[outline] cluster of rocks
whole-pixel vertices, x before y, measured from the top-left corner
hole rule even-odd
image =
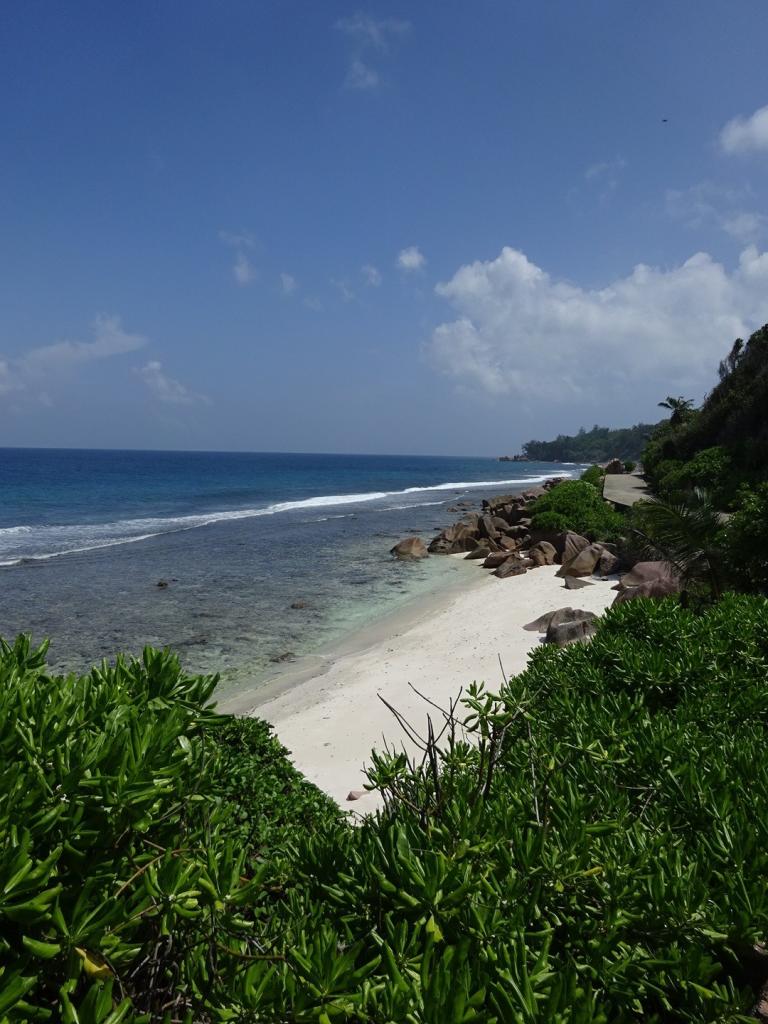
[[[461,554],[467,559],[476,561],[500,580],[517,576],[544,565],[558,565],[557,576],[563,579],[566,589],[573,590],[592,585],[588,577],[598,576],[604,578],[621,574],[614,590],[618,591],[614,604],[640,597],[659,598],[681,592],[680,580],[673,566],[665,561],[631,563],[615,544],[594,542],[572,531],[558,533],[533,530],[529,505],[564,478],[552,478],[541,486],[517,495],[506,495],[483,501],[481,512],[468,512],[456,523],[440,531],[428,545],[419,537],[407,537],[391,549],[391,554],[402,560],[418,560],[433,554]],[[571,608],[563,608],[548,613],[526,627],[544,632],[546,642],[562,645],[587,638],[594,632],[595,613]]]
[[[623,567],[616,545],[597,544],[571,531],[559,532],[533,530],[529,505],[564,478],[554,477],[541,486],[516,495],[505,495],[483,501],[481,512],[468,512],[457,522],[438,533],[428,545],[419,537],[407,537],[391,548],[391,554],[402,560],[418,560],[432,554],[463,554],[466,559],[478,561],[500,579],[520,575],[536,567],[559,564],[558,575],[566,579],[566,585],[573,589],[580,585],[567,582],[596,574],[609,577]]]

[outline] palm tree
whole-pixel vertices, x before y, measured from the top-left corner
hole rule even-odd
[[[665,502],[656,499],[639,503],[635,506],[633,532],[640,540],[644,553],[652,558],[662,557],[674,566],[681,580],[684,590],[693,585],[702,585],[709,589],[715,600],[721,596],[727,584],[726,550],[724,545],[722,516],[704,491],[698,489],[683,502]]]
[[[665,408],[670,410],[672,414],[670,418],[670,422],[672,426],[677,426],[682,422],[693,409],[693,401],[680,397],[667,396],[665,400],[658,403],[659,407]]]

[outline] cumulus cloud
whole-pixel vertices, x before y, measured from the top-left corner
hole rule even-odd
[[[294,276],[284,272],[280,274],[280,281],[283,294],[288,295],[292,294],[297,289],[297,282]]]
[[[562,402],[584,397],[596,402],[613,388],[632,396],[637,385],[667,393],[673,385],[684,393],[701,394],[711,383],[716,365],[731,342],[768,320],[768,255],[750,246],[743,251],[737,267],[730,271],[706,253],[697,253],[680,265],[665,269],[638,264],[629,275],[599,289],[588,289],[554,278],[519,251],[506,246],[496,259],[462,266],[451,279],[435,288],[457,311],[457,318],[436,328],[427,347],[430,358],[438,370],[492,394],[525,394]]]
[[[362,266],[361,273],[367,285],[373,287],[379,287],[382,282],[382,274],[375,266],[368,264]]]
[[[8,393],[12,391],[27,391],[40,386],[42,382],[51,379],[54,383],[58,376],[69,368],[77,365],[105,359],[134,351],[146,345],[148,340],[142,335],[128,332],[123,328],[119,317],[102,314],[95,317],[91,327],[92,335],[90,340],[65,340],[31,349],[19,356],[11,359],[0,358],[0,393]]]
[[[667,190],[665,197],[667,212],[673,217],[693,228],[714,226],[743,243],[754,241],[762,234],[768,220],[764,215],[744,208],[754,200],[750,189],[723,187],[705,180],[684,190]]]
[[[366,14],[360,12],[337,20],[335,27],[350,39],[351,47],[350,60],[345,80],[345,86],[350,89],[359,90],[374,90],[381,84],[381,77],[377,68],[371,65],[369,54],[373,54],[375,59],[380,59],[389,53],[394,40],[408,33],[411,27],[408,21],[390,18],[384,19],[376,19]]]
[[[723,150],[729,154],[736,154],[753,151],[768,151],[768,104],[758,109],[748,117],[738,116],[727,122],[720,134],[720,143]]]
[[[417,271],[423,268],[426,262],[425,257],[417,246],[410,246],[400,251],[397,258],[397,266],[401,269],[407,271]]]
[[[161,402],[174,405],[209,404],[210,400],[206,396],[192,392],[181,382],[167,375],[164,371],[161,362],[156,360],[151,360],[137,371],[152,395]]]

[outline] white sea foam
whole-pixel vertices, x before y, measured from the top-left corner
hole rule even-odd
[[[281,502],[262,507],[220,511],[190,515],[119,520],[110,523],[39,526],[19,525],[0,529],[0,566],[16,565],[27,560],[40,561],[61,556],[146,540],[159,535],[189,530],[224,522],[247,519],[309,509],[362,504],[405,495],[449,491],[460,493],[473,490],[513,486],[522,488],[543,482],[548,476],[534,475],[512,479],[454,482],[411,487],[395,491],[380,491],[348,494],[324,495],[293,501]],[[380,511],[390,511],[444,504],[444,501],[427,501],[387,506]],[[13,541],[14,537],[25,537],[34,534],[36,542],[31,545]]]

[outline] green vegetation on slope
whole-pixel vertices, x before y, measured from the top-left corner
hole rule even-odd
[[[612,429],[595,425],[589,432],[582,427],[575,436],[560,435],[554,440],[549,442],[533,440],[526,442],[522,447],[522,453],[532,460],[574,462],[604,462],[615,457],[625,460],[637,460],[649,436],[657,425],[641,423],[629,428]]]
[[[768,799],[765,723],[768,713],[768,601],[729,595],[697,617],[673,601],[634,601],[609,611],[590,644],[536,650],[528,667],[495,697],[473,687],[467,701],[469,744],[456,731],[424,766],[409,767],[402,756],[377,758],[373,775],[388,796],[388,811],[351,829],[326,800],[297,776],[263,723],[237,723],[213,713],[208,704],[214,680],[184,676],[174,658],[157,652],[80,678],[53,678],[24,639],[0,652],[0,1021],[55,1020],[100,1024],[142,1020],[306,1022],[603,1024],[636,1021],[734,1022],[745,1019],[764,974],[755,945],[768,939],[768,821],[760,811]]]
[[[722,508],[735,508],[738,488],[742,485],[753,487],[768,479],[768,324],[751,336],[746,345],[738,338],[719,368],[719,381],[698,410],[683,399],[669,399],[663,404],[672,409],[672,416],[655,430],[643,454],[644,469],[652,486],[663,497],[678,496],[697,488],[705,488]]]
[[[531,507],[531,525],[534,530],[558,532],[572,530],[592,540],[613,540],[621,534],[626,526],[624,516],[613,509],[602,497],[601,490],[587,479],[576,481],[566,481],[557,485],[536,500]]]

